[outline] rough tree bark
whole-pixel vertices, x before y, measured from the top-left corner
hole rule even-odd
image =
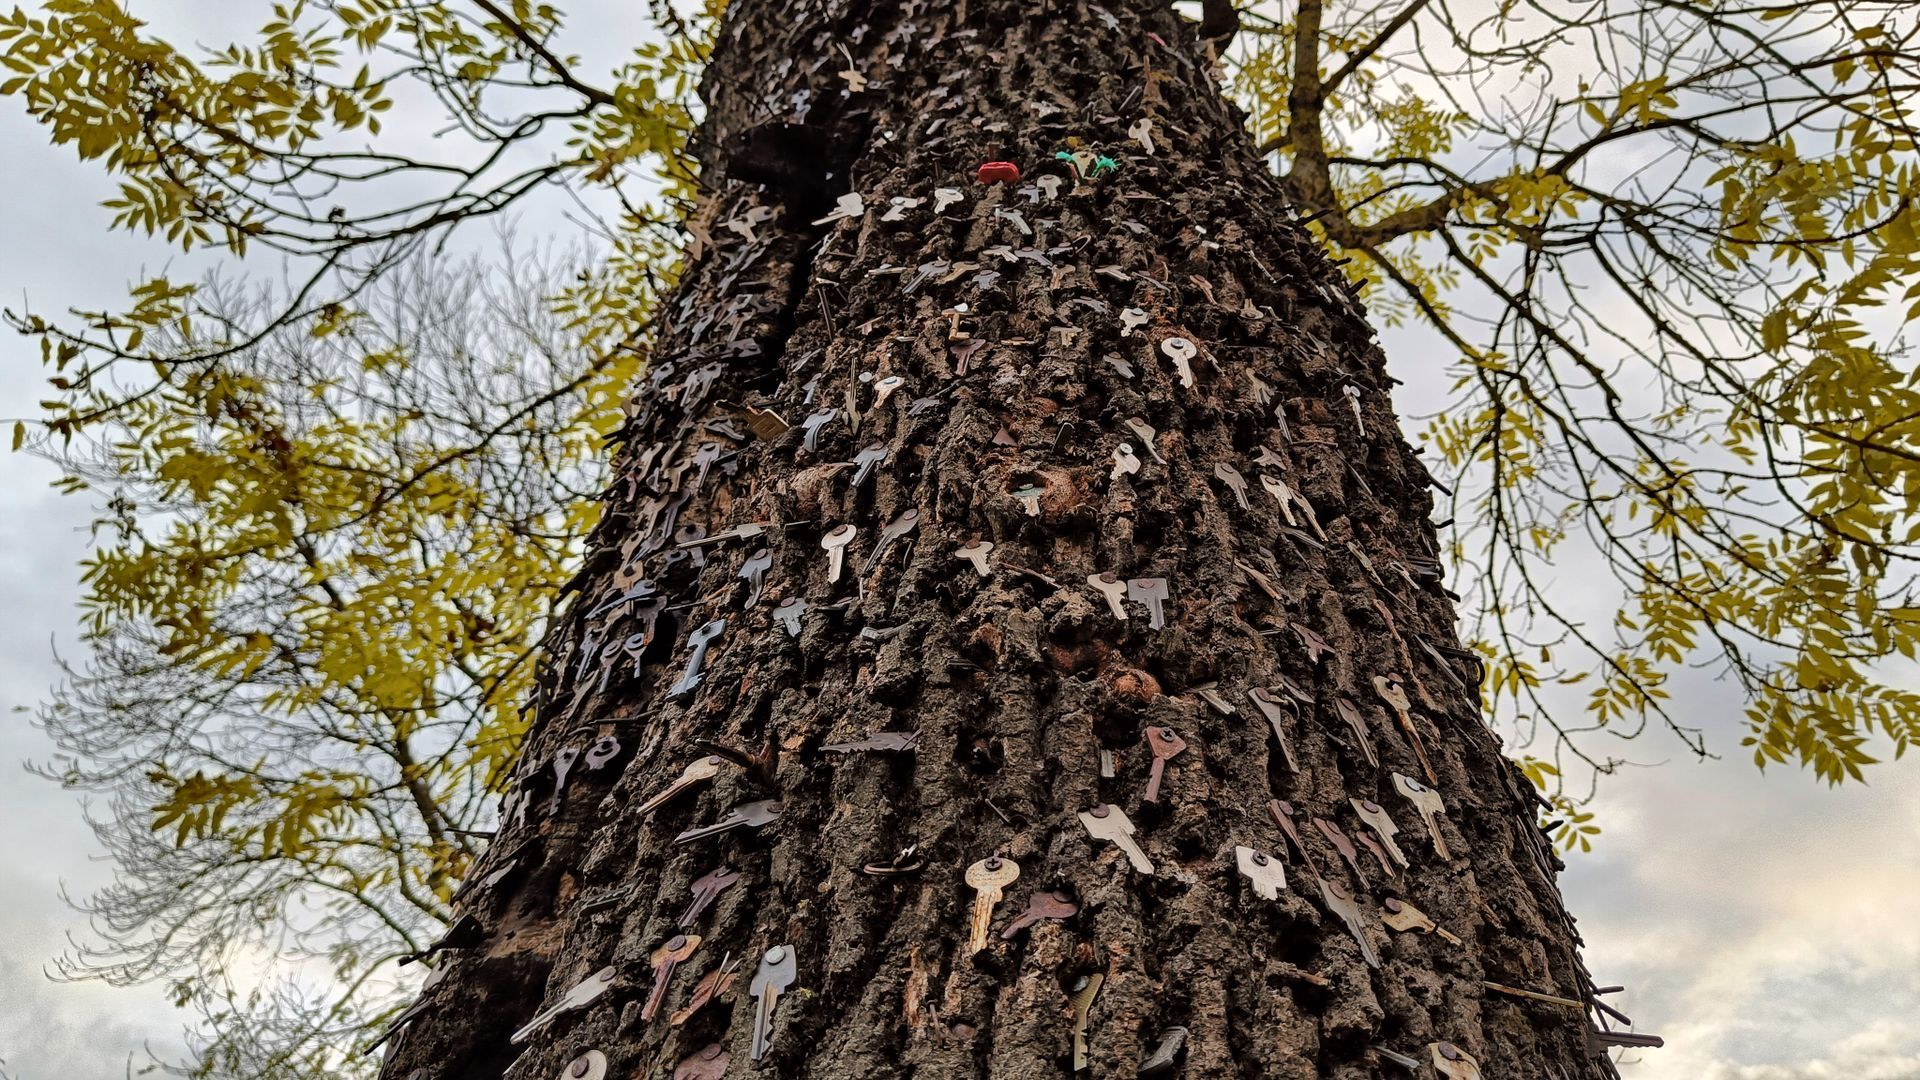
[[[462,934],[394,1044],[384,1075],[394,1079],[595,1076],[662,1078],[716,1042],[738,1076],[1051,1078],[1074,1074],[1074,987],[1098,974],[1085,1025],[1086,1076],[1132,1077],[1174,1024],[1189,1030],[1178,1067],[1206,1077],[1469,1076],[1467,1053],[1489,1078],[1611,1075],[1587,1034],[1591,993],[1527,789],[1482,723],[1434,556],[1426,473],[1398,433],[1380,352],[1341,277],[1295,221],[1212,78],[1205,43],[1161,0],[734,0],[705,84],[705,197],[689,229],[696,241],[631,420],[596,548],[553,634],[538,708],[497,841],[460,899]],[[645,1022],[655,952],[677,936],[693,883],[724,864],[742,875],[683,931],[702,938]],[[751,1061],[755,968],[773,945],[792,947],[797,977],[774,1009],[766,1058]],[[983,950],[970,954],[968,866],[992,857],[1018,864]],[[609,964],[612,990],[513,1045],[508,1034]],[[1151,875],[1083,825],[1080,813],[1106,803],[1132,818]],[[1393,774],[1426,783],[1425,755],[1444,803],[1442,856]],[[680,844],[675,835],[759,800],[778,800],[778,820]],[[1089,575],[1166,580],[1162,629],[1139,598],[1108,599]],[[1379,804],[1412,866],[1389,878],[1372,832],[1356,799]],[[718,774],[646,814],[642,805],[704,755],[720,754]],[[1241,845],[1285,866],[1287,886],[1269,900],[1238,867]],[[679,1025],[670,1019],[730,954],[738,983]],[[1078,912],[1001,935],[1039,891],[1059,892]],[[1185,740],[1149,803],[1150,726]],[[1351,893],[1374,966],[1316,878]],[[828,750],[887,732],[918,732],[908,749]],[[836,582],[822,541],[844,524],[856,528]],[[1413,906],[1457,938],[1388,929]],[[980,183],[975,170],[996,159],[1021,166],[1018,182]],[[700,685],[676,696],[705,628]],[[1281,829],[1274,799],[1297,808],[1297,842]],[[1490,990],[1488,981],[1573,1001],[1562,1004]],[[1397,716],[1387,678],[1403,679],[1410,715]],[[687,547],[750,522],[764,533]],[[1358,845],[1344,858],[1318,817]]]

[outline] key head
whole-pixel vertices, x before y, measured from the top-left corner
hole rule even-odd
[[[650,955],[651,966],[658,968],[667,963],[677,964],[683,962],[693,954],[703,939],[699,935],[677,934],[657,948]]]
[[[608,1061],[603,1052],[596,1050],[589,1050],[572,1061],[559,1073],[559,1080],[605,1080],[608,1069]]]
[[[770,991],[776,993],[783,991],[794,982],[797,972],[794,950],[791,945],[777,945],[768,949],[763,955],[749,988],[750,995],[756,998],[762,997]]]
[[[774,800],[763,800],[737,806],[728,816],[737,820],[740,825],[753,828],[762,827],[778,819],[781,812],[781,804]]]
[[[1277,900],[1280,891],[1287,887],[1284,868],[1279,860],[1255,849],[1238,845],[1235,849],[1236,861],[1240,873],[1247,878],[1256,894],[1268,900]]]
[[[1139,579],[1130,579],[1127,584],[1129,597],[1144,602],[1148,602],[1156,600],[1165,601],[1170,595],[1166,578],[1141,578]]]
[[[730,1063],[730,1055],[720,1044],[713,1044],[680,1062],[673,1074],[673,1080],[722,1080]]]
[[[689,645],[698,650],[708,645],[722,634],[726,627],[726,619],[713,619],[698,628],[689,636]]]
[[[1374,676],[1372,682],[1378,694],[1399,712],[1407,712],[1410,708],[1410,703],[1396,675]]]
[[[1185,750],[1189,744],[1170,727],[1157,726],[1147,728],[1146,739],[1151,753],[1155,758],[1166,759],[1173,758]]]
[[[590,770],[598,770],[618,755],[621,747],[617,739],[609,733],[601,736],[590,746],[585,755],[586,767]]]
[[[850,523],[839,526],[827,533],[820,542],[820,546],[829,552],[846,547],[852,542],[857,533],[857,528]]]
[[[919,515],[917,509],[910,508],[904,511],[885,527],[882,533],[883,540],[891,541],[914,530],[917,526]]]
[[[1020,870],[1018,864],[1010,859],[996,856],[980,860],[969,866],[965,874],[965,882],[977,891],[990,889],[1002,890],[1019,878]]]
[[[1436,1042],[1430,1046],[1432,1064],[1436,1075],[1444,1080],[1482,1080],[1482,1074],[1476,1060],[1454,1044],[1447,1042]]]
[[[1173,336],[1163,339],[1160,345],[1161,351],[1168,357],[1176,362],[1182,363],[1190,361],[1196,356],[1198,351],[1194,343],[1183,337]]]
[[[698,894],[718,894],[738,882],[743,876],[742,872],[724,865],[709,872],[693,882],[689,887],[691,892]]]

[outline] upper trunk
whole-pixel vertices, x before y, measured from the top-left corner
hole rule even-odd
[[[661,1077],[711,1042],[723,1044],[737,1076],[752,1071],[753,975],[771,946],[790,946],[796,978],[774,1008],[763,1070],[786,1077],[1059,1077],[1074,1070],[1074,987],[1096,974],[1085,1027],[1087,1076],[1133,1077],[1169,1025],[1185,1026],[1188,1076],[1293,1078],[1398,1075],[1379,1047],[1420,1061],[1420,1075],[1471,1076],[1462,1048],[1489,1078],[1605,1075],[1580,1010],[1488,990],[1487,982],[1590,1001],[1528,793],[1482,723],[1434,556],[1425,474],[1398,433],[1379,350],[1339,275],[1295,222],[1215,85],[1202,45],[1162,1],[733,2],[709,75],[702,149],[710,189],[689,229],[698,239],[633,414],[594,558],[552,640],[538,710],[499,837],[461,901],[483,940],[457,952],[394,1047],[387,1077],[595,1076],[602,1052],[614,1077]],[[676,935],[694,882],[725,864],[743,875],[685,930],[703,939],[671,976],[657,1016],[641,1021],[657,950]],[[612,991],[511,1046],[507,1035],[608,964]],[[1008,882],[982,951],[972,952],[970,865],[998,857],[974,873]],[[779,802],[773,823],[675,844],[675,835],[762,799]],[[1150,874],[1082,822],[1102,803],[1130,817]],[[727,955],[740,964],[736,988],[676,1026],[669,1020]],[[648,815],[641,804],[715,749],[735,760]],[[1241,845],[1288,864],[1285,888],[1269,900],[1239,868]],[[1438,787],[1444,858],[1396,775]],[[1041,891],[1061,893],[1078,913],[1004,933]],[[829,750],[879,732],[918,732],[907,749]],[[1409,918],[1410,904],[1459,940],[1386,928]],[[852,525],[837,582],[822,540]],[[1151,803],[1149,727],[1169,760]],[[977,182],[987,161],[1017,163],[1016,183]],[[683,544],[748,523],[765,532],[708,546]],[[1139,579],[1164,579],[1163,627],[1145,599]],[[1359,942],[1334,909],[1341,888],[1353,895]],[[1297,842],[1282,831],[1274,799],[1297,807]],[[911,846],[918,872],[874,874]],[[1091,575],[1119,577],[1112,603]]]

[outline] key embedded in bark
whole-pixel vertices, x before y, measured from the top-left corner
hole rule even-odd
[[[606,1056],[600,1050],[590,1050],[571,1061],[558,1075],[557,1080],[605,1080],[608,1070],[608,1062]]]
[[[1217,691],[1217,684],[1211,683],[1190,688],[1204,701],[1223,716],[1232,716],[1236,714],[1234,707]]]
[[[724,996],[731,988],[737,979],[740,960],[729,952],[724,954],[719,966],[706,974],[697,984],[687,1003],[668,1018],[671,1026],[680,1026],[711,1001]]]
[[[824,752],[835,752],[846,753],[866,751],[909,751],[916,748],[919,737],[919,731],[906,732],[878,732],[856,741],[840,743],[823,744],[820,749]]]
[[[766,523],[745,523],[720,532],[703,536],[696,539],[678,544],[679,548],[685,549],[711,545],[729,540],[753,538],[762,535],[766,528]],[[647,582],[649,594],[653,591],[653,583]]]
[[[1234,848],[1239,872],[1248,879],[1256,894],[1268,900],[1277,900],[1280,891],[1288,888],[1284,868],[1280,861],[1258,850],[1243,845]]]
[[[1039,517],[1041,513],[1040,499],[1047,493],[1045,488],[1034,485],[1028,485],[1009,493],[1017,500],[1021,502],[1027,515],[1031,517]]]
[[[957,549],[954,553],[957,558],[965,559],[971,563],[979,576],[984,577],[990,576],[988,558],[995,545],[990,542],[977,540],[967,546]]]
[[[885,554],[897,540],[915,530],[919,517],[917,509],[908,508],[883,528],[877,543],[862,569],[863,576],[878,565]]]
[[[520,1045],[564,1014],[587,1007],[610,990],[617,974],[616,968],[610,964],[573,986],[559,1001],[537,1014],[525,1025],[510,1036],[510,1044]]]
[[[1078,816],[1089,834],[1096,839],[1108,840],[1120,848],[1137,871],[1147,875],[1154,875],[1154,867],[1144,852],[1133,839],[1134,825],[1119,808],[1108,804],[1099,804],[1089,810],[1080,812]]]
[[[1421,1064],[1417,1059],[1380,1046],[1376,1045],[1371,1048],[1377,1055],[1386,1060],[1405,1068],[1417,1076],[1421,1075]]]
[[[905,221],[907,212],[918,207],[924,203],[924,197],[893,196],[890,200],[889,208],[883,213],[879,220],[883,222],[900,222]]]
[[[702,940],[698,935],[678,934],[651,953],[650,962],[653,973],[652,987],[640,1014],[641,1021],[651,1021],[663,1001],[675,968],[693,954]]]
[[[1127,128],[1128,137],[1139,144],[1146,155],[1152,157],[1155,153],[1155,146],[1152,135],[1154,126],[1152,120],[1143,116]]]
[[[1356,830],[1352,838],[1371,855],[1376,859],[1387,878],[1392,879],[1397,876],[1398,871],[1393,862],[1372,835],[1363,830]]]
[[[829,561],[828,576],[829,584],[837,583],[843,571],[845,551],[859,532],[853,524],[847,523],[837,527],[825,535],[821,541],[821,546],[828,554]]]
[[[1137,1075],[1143,1078],[1167,1076],[1175,1072],[1180,1055],[1185,1046],[1189,1033],[1184,1026],[1171,1026],[1162,1031],[1159,1043],[1154,1052],[1140,1064]]]
[[[1289,622],[1290,628],[1303,647],[1308,651],[1309,662],[1317,665],[1324,656],[1333,653],[1332,646],[1314,630],[1301,622]]]
[[[1000,935],[1003,940],[1010,940],[1022,930],[1042,920],[1064,920],[1077,913],[1079,909],[1066,894],[1041,890],[1032,896],[1026,909],[1009,922]]]
[[[1406,868],[1411,865],[1394,840],[1399,830],[1384,807],[1370,800],[1350,798],[1350,803],[1359,817],[1376,835],[1382,845],[1400,867]]]
[[[1187,748],[1187,742],[1170,727],[1158,726],[1146,729],[1146,740],[1153,759],[1145,792],[1143,798],[1145,802],[1157,803],[1167,761],[1178,755]]]
[[[1163,604],[1170,596],[1168,584],[1165,578],[1141,578],[1127,580],[1127,598],[1140,603],[1149,609],[1149,627],[1157,631],[1165,626]]]
[[[1401,726],[1407,735],[1429,783],[1437,785],[1437,777],[1428,759],[1422,738],[1413,723],[1410,713],[1410,703],[1397,677],[1392,675],[1374,677],[1372,681],[1377,692],[1394,710]]]
[[[1144,326],[1150,321],[1150,317],[1145,310],[1133,306],[1122,310],[1119,315],[1122,326],[1121,334],[1123,338],[1132,336],[1135,331]]]
[[[1297,527],[1299,523],[1293,514],[1293,503],[1291,490],[1284,482],[1262,472],[1261,477],[1262,486],[1276,501],[1283,519],[1288,526]]]
[[[849,192],[838,197],[834,209],[822,218],[812,222],[813,225],[823,225],[861,216],[865,214],[865,204],[863,196],[857,192]]]
[[[621,747],[617,738],[610,734],[600,736],[588,749],[583,757],[588,771],[597,771],[604,767],[619,754]]]
[[[1437,856],[1444,860],[1451,860],[1451,855],[1444,838],[1439,822],[1439,816],[1445,812],[1444,803],[1437,792],[1402,774],[1394,773],[1393,780],[1397,791],[1414,806],[1422,818]]]
[[[1356,419],[1356,423],[1360,437],[1364,439],[1367,435],[1361,408],[1361,393],[1358,388],[1350,384],[1342,385],[1342,392],[1348,399]]]
[[[1318,883],[1323,900],[1330,912],[1341,920],[1360,947],[1363,960],[1371,967],[1380,968],[1380,962],[1377,952],[1367,935],[1363,914],[1358,905],[1342,886],[1320,877]]]
[[[797,968],[792,945],[777,945],[766,951],[750,984],[749,994],[756,999],[751,1041],[751,1059],[756,1062],[764,1058],[770,1046],[771,1025],[780,995],[795,981]]]
[[[876,412],[885,405],[890,396],[905,384],[905,379],[898,375],[890,375],[877,380],[874,384],[874,398],[872,410]]]
[[[854,459],[855,470],[850,486],[855,489],[859,488],[875,467],[885,461],[888,455],[887,447],[880,444],[873,444],[862,450]]]
[[[774,617],[780,622],[789,636],[797,638],[802,630],[801,620],[809,606],[804,598],[796,596],[790,596],[783,599],[773,612]]]
[[[1125,421],[1126,425],[1137,437],[1153,460],[1163,465],[1168,463],[1157,451],[1156,440],[1158,432],[1141,417],[1132,417]]]
[[[1222,461],[1214,466],[1214,476],[1221,480],[1232,492],[1243,510],[1251,510],[1246,495],[1246,487],[1244,478],[1233,466]]]
[[[683,676],[668,691],[668,698],[684,697],[698,689],[704,677],[704,666],[708,648],[726,629],[726,619],[714,619],[702,625],[689,636],[689,644],[693,650]]]
[[[1464,1050],[1449,1042],[1436,1042],[1430,1046],[1432,1064],[1437,1076],[1445,1080],[1482,1080],[1482,1074],[1476,1060]]]
[[[1317,867],[1310,853],[1304,844],[1296,825],[1297,810],[1289,801],[1277,799],[1270,799],[1268,805],[1270,815],[1294,846],[1313,873],[1318,876]]]
[[[1112,614],[1121,621],[1127,621],[1128,616],[1122,602],[1127,592],[1127,585],[1115,572],[1110,571],[1088,576],[1086,580],[1089,586],[1104,596]]]
[[[686,843],[739,828],[760,828],[778,819],[781,807],[777,801],[763,800],[739,805],[712,824],[683,831],[675,837],[674,843]]]
[[[564,789],[573,766],[580,756],[581,752],[577,747],[565,747],[555,753],[552,763],[555,779],[550,806],[550,813],[557,813],[561,806]]]
[[[1141,467],[1140,459],[1134,453],[1130,444],[1122,442],[1118,445],[1112,454],[1113,467],[1109,474],[1110,481],[1118,481],[1123,476],[1138,473]]]
[[[1290,744],[1290,740],[1282,721],[1295,710],[1291,704],[1264,687],[1255,687],[1248,692],[1249,697],[1268,722],[1275,735],[1288,771],[1298,773],[1299,767]]]
[[[942,187],[934,189],[934,205],[933,209],[935,214],[944,213],[946,209],[965,200],[964,192],[960,189],[948,187]]]
[[[966,871],[965,882],[976,891],[972,912],[967,952],[970,956],[986,947],[994,907],[1002,897],[1004,888],[1019,878],[1020,868],[1013,860],[999,857],[990,857],[973,863]]]
[[[672,1080],[723,1080],[731,1057],[722,1045],[715,1042],[680,1062],[672,1075]]]
[[[698,491],[704,484],[714,463],[721,459],[723,448],[716,442],[709,441],[702,444],[696,451],[691,462],[698,470],[692,490]]]
[[[1073,1072],[1085,1071],[1089,1064],[1088,1030],[1090,1010],[1104,982],[1104,973],[1095,973],[1084,977],[1077,981],[1072,1001],[1073,1024],[1072,1030]]]
[[[761,548],[744,561],[737,576],[748,583],[749,590],[743,606],[749,609],[757,605],[763,590],[766,571],[772,567],[773,561],[769,548]]]
[[[1387,586],[1381,578],[1369,556],[1357,541],[1349,540],[1346,545],[1347,549],[1369,578],[1379,589],[1386,590]]]
[[[1312,819],[1312,823],[1335,848],[1342,859],[1346,861],[1359,884],[1364,888],[1369,885],[1358,859],[1358,853],[1350,838],[1337,824],[1329,820],[1316,817]]]
[[[1439,926],[1421,910],[1398,898],[1389,897],[1384,900],[1382,905],[1386,913],[1382,917],[1383,923],[1393,930],[1404,932],[1413,931],[1437,936],[1456,946],[1463,944],[1460,938]]]
[[[1357,706],[1351,699],[1343,696],[1336,698],[1334,703],[1336,711],[1348,726],[1370,767],[1379,768],[1379,763],[1364,718]]]
[[[644,670],[644,652],[649,640],[645,632],[636,632],[628,635],[621,643],[621,648],[632,665],[633,677],[638,680]]]
[[[809,415],[801,424],[804,432],[802,447],[805,451],[812,452],[816,450],[821,429],[839,415],[839,410],[832,407],[826,407],[817,410]]]
[[[1174,363],[1182,387],[1190,389],[1194,386],[1194,377],[1191,362],[1198,353],[1197,347],[1189,340],[1184,337],[1174,336],[1163,339],[1160,344],[1161,351]]]
[[[683,929],[694,925],[702,913],[723,892],[742,879],[742,873],[723,864],[690,884],[692,900],[677,923],[678,927]]]
[[[710,780],[719,774],[725,759],[717,755],[709,755],[687,765],[679,776],[664,789],[638,806],[634,813],[643,820],[664,804],[701,782]]]

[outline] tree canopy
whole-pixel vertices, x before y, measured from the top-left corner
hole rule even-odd
[[[182,48],[114,0],[56,0],[0,17],[0,92],[121,186],[103,222],[193,248],[284,254],[299,276],[273,288],[152,278],[112,310],[6,314],[39,348],[52,391],[13,439],[57,458],[103,511],[83,572],[88,657],[41,717],[65,751],[53,775],[115,796],[101,830],[123,866],[122,883],[93,900],[112,948],[74,958],[74,974],[173,979],[215,1016],[198,1063],[203,1075],[351,1075],[335,1033],[366,1028],[401,1001],[382,962],[429,939],[491,823],[485,797],[512,758],[540,637],[596,518],[600,463],[649,354],[648,317],[681,257],[719,223],[683,219],[698,188],[695,88],[721,6],[655,3],[618,28],[634,45],[625,63],[589,72],[572,50],[607,30],[527,0],[326,0],[258,6],[259,26],[226,42]],[[1900,0],[1538,0],[1514,2],[1243,4],[1232,40],[1208,18],[1208,45],[1303,218],[1338,255],[1378,321],[1454,374],[1453,398],[1419,423],[1436,477],[1451,491],[1456,587],[1466,594],[1490,718],[1518,735],[1525,768],[1560,803],[1564,844],[1588,843],[1584,780],[1617,764],[1643,728],[1661,728],[1704,755],[1719,734],[1669,708],[1668,683],[1699,667],[1736,688],[1753,762],[1800,764],[1837,783],[1920,735],[1920,699],[1889,673],[1920,636],[1912,563],[1920,528],[1920,399],[1901,325],[1920,310],[1913,103],[1920,99],[1920,16]],[[451,236],[538,200],[571,205],[580,247],[448,269],[431,265]],[[315,957],[328,973],[315,992],[254,996],[194,978],[258,944]],[[1605,565],[1615,585],[1606,620],[1565,599],[1556,575]],[[865,93],[861,72],[820,72],[824,93]]]

